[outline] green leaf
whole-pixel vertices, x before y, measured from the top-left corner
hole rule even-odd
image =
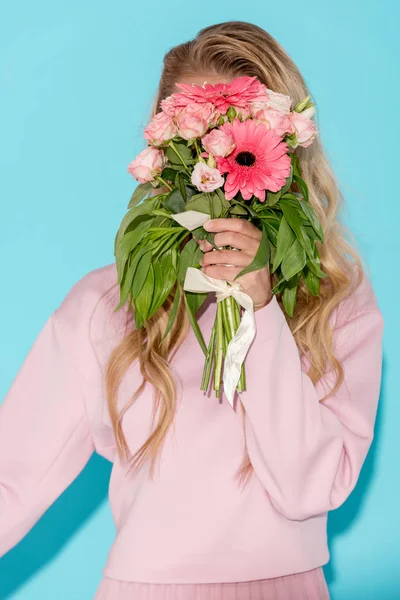
[[[213,193],[213,197],[217,196],[219,200],[219,205],[218,216],[217,216],[213,218],[218,218],[222,215],[224,215],[229,211],[230,207],[231,206],[229,201],[227,200],[223,191],[221,188],[217,188]],[[217,211],[214,211],[214,215],[215,213]]]
[[[177,174],[177,170],[168,166],[163,169],[161,173],[161,177],[165,180],[170,182],[175,183],[175,179]]]
[[[187,185],[186,186],[186,202],[189,202],[196,193],[196,190],[193,188]]]
[[[175,249],[171,249],[166,252],[157,260],[153,262],[154,270],[154,291],[153,300],[148,313],[148,319],[161,307],[172,290],[177,279],[177,274],[173,266],[173,261],[172,257],[173,253],[178,251]]]
[[[319,295],[320,285],[320,278],[315,275],[308,267],[308,265],[307,265],[304,270],[304,278],[308,289],[313,296],[317,296]]]
[[[150,250],[140,257],[132,284],[132,295],[135,299],[140,293],[147,278],[151,263],[152,259],[152,254]]]
[[[290,203],[283,199],[282,199],[280,203],[281,208],[284,215],[288,223],[294,232],[299,242],[306,252],[308,257],[312,259],[314,258],[314,252],[312,242],[308,236],[302,224],[301,219],[296,209],[291,206]]]
[[[279,191],[275,193],[269,192],[267,192],[266,203],[269,206],[274,206],[279,200],[281,196],[281,191]]]
[[[268,219],[264,219],[266,220],[263,220],[264,228],[265,226],[268,236],[268,237],[272,245],[276,247],[277,243],[277,237],[279,229],[279,220],[278,222],[272,221]],[[273,264],[273,260],[270,256],[270,263]],[[275,257],[275,252],[274,255]]]
[[[284,186],[280,191],[281,195],[283,195],[290,187],[292,183],[293,179],[293,167],[291,163],[290,170],[290,174],[286,180],[286,182]]]
[[[175,245],[177,250],[180,245],[182,240],[187,235],[187,231],[182,228],[177,228],[173,227],[175,228],[171,228],[171,232],[157,247],[153,252],[153,256],[158,254],[163,253],[170,249]]]
[[[152,211],[152,215],[164,217],[169,219],[172,221],[174,220],[171,214],[167,210],[163,209],[155,209]]]
[[[135,189],[128,204],[128,208],[132,208],[141,202],[149,193],[153,188],[151,181],[145,183],[140,183]]]
[[[314,209],[309,202],[303,201],[305,200],[300,200],[299,203],[302,211],[310,223],[316,234],[319,241],[323,242],[324,238],[324,234],[319,220],[317,215]]]
[[[247,209],[242,205],[238,203],[233,205],[233,208],[230,209],[230,214],[239,215],[247,215],[248,213]]]
[[[168,334],[176,318],[177,312],[179,307],[181,291],[179,284],[178,284],[175,291],[173,304],[170,312],[167,324],[161,343],[164,341]]]
[[[184,143],[173,142],[173,146],[175,147],[186,164],[190,164],[192,161],[192,152],[190,148]],[[172,146],[168,146],[164,151],[165,155],[167,156],[168,162],[172,165],[183,165],[181,160],[175,151]]]
[[[118,229],[114,242],[114,256],[118,244],[123,235],[134,221],[139,217],[146,215],[150,215],[157,203],[158,199],[156,198],[151,198],[143,202],[138,206],[136,206],[127,211],[122,220]]]
[[[293,242],[295,238],[295,236],[292,230],[288,224],[284,216],[283,216],[281,220],[277,236],[277,249],[273,263],[271,273],[276,271]]]
[[[154,269],[153,264],[150,263],[147,274],[146,278],[140,292],[134,299],[135,316],[135,320],[137,324],[143,324],[146,322],[152,301],[154,292]],[[144,256],[147,256],[151,253],[149,253]]]
[[[188,298],[192,298],[196,296],[203,296],[207,297],[207,294],[197,294],[184,291],[184,300],[188,315],[190,323],[192,327],[198,341],[204,354],[207,355],[207,347],[200,329],[195,316],[196,311],[192,307],[191,300]]]
[[[299,176],[295,175],[294,178],[295,182],[297,183],[300,188],[302,194],[305,201],[309,202],[309,194],[308,187],[305,181]]]
[[[187,301],[189,304],[194,315],[196,314],[206,299],[208,295],[207,293],[198,293],[186,291],[186,297]]]
[[[308,268],[320,279],[328,277],[328,276],[320,267],[320,265],[319,260],[315,259],[308,261]]]
[[[185,210],[189,211],[190,210],[195,210],[203,213],[210,214],[210,210],[209,199],[204,193],[199,193],[201,194],[196,194],[192,197],[190,201],[187,202],[185,206]]]
[[[181,195],[183,199],[184,203],[186,203],[187,199],[186,188],[185,183],[183,179],[182,174],[178,172],[176,175],[175,183],[180,192]]]
[[[141,216],[139,221],[134,229],[124,234],[118,243],[116,250],[116,265],[119,277],[117,282],[121,283],[122,275],[124,271],[125,264],[128,259],[129,254],[131,253],[142,240],[145,234],[150,227],[154,219],[143,216]]]
[[[180,189],[176,188],[170,192],[164,199],[162,203],[165,208],[175,214],[185,211],[185,201],[181,193]]]
[[[301,271],[304,267],[306,263],[306,254],[303,248],[299,243],[297,239],[295,239],[287,252],[284,257],[281,266],[281,270],[283,275],[286,280],[290,280],[292,276]]]
[[[297,294],[297,287],[299,279],[300,274],[296,274],[290,281],[287,286],[285,286],[282,296],[282,302],[285,310],[287,314],[291,317],[293,317],[296,302]]]
[[[136,269],[137,263],[132,262],[127,268],[125,273],[119,290],[120,294],[120,300],[118,305],[115,310],[119,310],[123,306],[127,300],[130,292],[134,273]]]
[[[250,272],[258,270],[263,268],[268,265],[269,259],[269,242],[267,233],[264,225],[262,225],[262,235],[260,243],[258,249],[254,258],[252,262],[239,273],[234,279],[235,280],[240,277]]]
[[[206,231],[202,226],[192,230],[193,239],[198,240],[206,240],[211,243],[216,250],[220,249],[216,246],[216,245],[214,241],[214,233]]]
[[[183,283],[186,275],[186,271],[188,267],[194,267],[198,266],[203,253],[202,252],[198,244],[194,239],[190,239],[185,245],[181,253],[180,260],[178,276],[179,281]]]
[[[302,175],[302,171],[299,158],[293,151],[290,155],[292,167],[293,167],[293,176],[296,176],[301,177]]]

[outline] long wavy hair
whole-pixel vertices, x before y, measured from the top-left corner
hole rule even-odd
[[[173,357],[185,338],[190,326],[182,300],[174,324],[165,342],[160,345],[172,303],[170,296],[161,308],[141,329],[132,331],[112,350],[106,370],[106,390],[109,412],[120,458],[127,460],[131,468],[138,468],[145,460],[150,459],[150,473],[152,478],[155,464],[169,428],[173,424],[177,398],[177,390],[170,366]],[[293,317],[285,316],[301,355],[307,355],[309,362],[308,375],[314,384],[330,369],[335,374],[335,383],[323,400],[333,393],[343,382],[343,369],[334,354],[332,325],[329,318],[334,308],[362,281],[363,269],[359,256],[349,241],[350,235],[338,218],[343,199],[320,142],[319,136],[307,149],[296,148],[309,189],[310,201],[319,216],[324,232],[324,244],[318,244],[322,268],[329,276],[321,281],[320,294],[316,297],[311,296],[302,282],[299,286],[296,307]],[[202,28],[194,39],[171,48],[165,55],[159,84],[151,115],[159,112],[161,100],[177,90],[173,85],[184,77],[202,74],[220,77],[256,76],[270,89],[288,95],[297,103],[309,93],[302,76],[293,61],[273,37],[261,28],[248,22],[229,21]],[[153,429],[150,436],[134,455],[130,455],[122,424],[124,414],[140,395],[147,381],[154,388]],[[143,381],[120,412],[117,407],[117,391],[126,371],[134,361],[138,361]],[[245,446],[243,460],[237,471],[238,481],[246,483],[253,471]],[[244,422],[245,408],[240,404]],[[277,282],[273,274],[272,285]],[[281,298],[277,295],[278,302],[282,305]]]

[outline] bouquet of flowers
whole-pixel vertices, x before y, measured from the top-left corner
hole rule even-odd
[[[200,270],[201,250],[196,240],[207,240],[216,248],[212,234],[202,227],[208,219],[222,217],[248,220],[261,230],[261,241],[254,260],[234,278],[267,266],[278,280],[271,293],[281,295],[284,311],[293,317],[298,284],[303,279],[311,295],[318,295],[320,279],[327,275],[322,271],[316,242],[323,243],[323,232],[318,218],[309,201],[308,190],[295,149],[310,146],[318,132],[313,121],[314,105],[308,96],[292,107],[292,98],[269,89],[255,77],[242,76],[229,83],[194,85],[177,83],[179,91],[161,100],[161,109],[151,120],[143,134],[149,145],[128,165],[128,170],[138,182],[116,235],[114,245],[120,295],[119,309],[128,301],[134,308],[135,325],[139,329],[160,308],[170,294],[175,295],[163,340],[167,336],[174,321],[182,295],[191,325],[204,352],[205,358],[201,390],[208,391],[212,372],[215,392],[219,397],[222,376],[226,395],[232,404],[235,388],[240,392],[245,389],[244,359],[256,330],[251,298],[241,290],[239,282],[228,282],[211,278]],[[216,319],[207,344],[196,320],[196,313],[211,290],[217,293]]]

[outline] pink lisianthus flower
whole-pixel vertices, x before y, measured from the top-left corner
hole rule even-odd
[[[299,113],[294,111],[290,115],[290,122],[291,126],[289,132],[296,135],[298,145],[304,147],[308,147],[313,141],[318,132],[314,122],[311,118],[315,112],[314,107],[311,107]]]
[[[212,103],[197,104],[192,102],[183,108],[176,117],[176,122],[178,130],[178,135],[187,140],[197,137],[203,136],[211,126],[215,125],[219,116],[218,112]]]
[[[216,157],[217,166],[221,173],[228,173],[224,188],[225,197],[230,200],[240,191],[245,200],[250,200],[254,194],[261,202],[265,200],[265,191],[277,192],[283,187],[290,172],[291,160],[287,153],[288,147],[276,133],[273,129],[269,129],[262,123],[257,123],[251,119],[241,122],[235,118],[232,123],[227,122],[220,127],[231,134],[235,143],[235,150],[226,158]]]
[[[177,87],[183,91],[180,93],[174,93],[176,106],[185,106],[191,102],[202,103],[211,102],[218,110],[222,114],[226,113],[230,105],[245,108],[249,102],[254,100],[265,101],[269,99],[266,86],[259,81],[256,76],[251,77],[247,76],[235,78],[230,84],[220,83],[214,85],[204,82],[203,86],[192,84],[175,83]]]
[[[160,175],[166,163],[166,159],[163,150],[152,147],[148,147],[138,154],[138,155],[128,166],[128,171],[135,179],[141,183],[151,182],[155,180],[155,176]]]
[[[290,112],[292,102],[291,98],[287,95],[281,93],[275,92],[269,89],[268,88],[269,99],[267,103],[268,108],[276,110],[286,114]]]
[[[284,115],[288,115],[290,113],[290,109],[292,102],[291,98],[286,95],[272,91],[273,90],[268,89],[269,98],[266,102],[262,102],[256,101],[250,103],[250,107],[251,116],[255,116],[259,111],[264,110],[273,110],[279,112]]]
[[[224,182],[224,179],[218,169],[209,167],[208,165],[202,162],[200,162],[195,165],[191,176],[191,180],[194,186],[198,189],[203,192],[211,192],[218,188],[223,186]]]
[[[210,131],[210,132],[203,136],[201,141],[203,146],[207,152],[217,156],[225,157],[233,151],[235,145],[231,134],[227,131],[215,128]]]
[[[266,108],[258,111],[254,116],[254,121],[264,123],[268,129],[274,129],[278,136],[283,137],[286,133],[290,131],[291,126],[290,115],[286,114],[274,109],[270,108]]]
[[[164,141],[172,139],[177,133],[177,127],[172,116],[160,110],[151,120],[149,124],[144,131],[144,138],[149,140],[154,145],[161,145]]]

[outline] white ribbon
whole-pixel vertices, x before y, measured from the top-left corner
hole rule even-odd
[[[184,284],[184,289],[191,292],[216,292],[216,296],[217,302],[231,295],[244,309],[244,313],[240,323],[239,327],[228,345],[224,362],[223,381],[225,394],[232,407],[236,387],[240,377],[241,372],[241,368],[250,345],[254,338],[256,331],[253,302],[249,295],[243,292],[239,283],[230,284],[224,280],[216,279],[208,276],[202,271],[196,268],[188,267],[186,273]]]

